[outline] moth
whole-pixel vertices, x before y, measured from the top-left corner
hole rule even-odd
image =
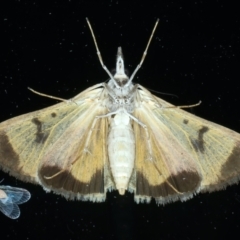
[[[139,84],[134,84],[132,80],[144,61],[151,40],[158,23],[158,19],[155,24],[140,63],[130,77],[126,76],[121,46],[117,50],[116,72],[113,76],[104,64],[90,23],[87,19],[101,65],[107,73],[110,79],[107,83],[99,83],[87,89],[71,99],[67,100],[32,91],[38,94],[62,101],[62,102],[47,108],[15,117],[0,124],[0,165],[3,170],[22,180],[42,185],[46,191],[52,191],[69,199],[86,200],[97,202],[105,201],[107,191],[116,190],[123,196],[127,190],[133,193],[136,203],[149,202],[153,197],[158,205],[179,200],[184,201],[191,198],[199,192],[210,192],[224,188],[239,181],[240,173],[240,134],[224,127],[193,115],[173,105],[153,95],[145,88]]]
[[[12,219],[17,219],[20,215],[20,210],[18,206],[18,205],[26,202],[30,199],[31,195],[27,190],[20,188],[12,187],[8,186],[4,186],[0,185],[0,211],[8,217]]]

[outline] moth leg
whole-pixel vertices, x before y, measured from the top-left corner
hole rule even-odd
[[[200,100],[198,103],[190,105],[174,106],[164,107],[167,108],[177,108],[181,109],[186,108],[190,108],[198,106],[202,103],[201,102]]]
[[[91,154],[90,150],[89,152],[87,145],[88,146],[92,132],[94,131],[92,130],[97,130],[93,128],[95,127],[97,121],[101,118],[103,118],[108,117],[117,113],[118,112],[120,111],[115,111],[117,112],[113,112],[103,115],[96,116],[93,122],[89,133],[88,134],[86,142],[84,148],[84,152],[90,153]]]
[[[39,92],[32,89],[33,88],[28,87],[29,90],[38,95],[46,97],[57,100],[62,101],[68,103],[72,101],[70,100],[68,100],[61,98],[49,95],[42,93]]]
[[[138,119],[136,118],[132,115],[127,112],[128,116],[134,121],[142,127],[143,127],[144,131],[145,131],[147,138],[147,146],[149,153],[150,156],[149,159],[151,162],[153,159],[152,149],[150,141],[150,136],[147,126]]]
[[[93,122],[89,133],[88,134],[86,142],[84,148],[84,152],[87,153],[91,154],[90,150],[89,152],[87,145],[88,146],[90,139],[90,138],[92,134],[93,130],[97,130],[95,129],[94,128],[97,121],[98,121],[99,117],[97,116],[96,116]],[[71,164],[73,165],[75,161]]]
[[[78,160],[78,158],[73,161],[66,167],[61,170],[55,174],[51,176],[44,176],[45,179],[49,179],[48,180],[53,178],[57,176],[66,171],[69,171],[70,172],[73,166]],[[91,136],[94,129],[94,127],[98,119],[98,115],[94,120],[91,127],[90,132],[88,134],[87,138],[84,148],[83,152],[84,151],[86,153],[91,154],[90,150],[89,152],[87,145],[88,146],[90,139]]]
[[[96,122],[100,119],[98,118],[105,117],[105,115],[102,116],[96,116],[94,120],[93,121],[92,125],[89,132],[87,136],[87,140],[86,140],[83,152],[89,154],[93,155],[92,154],[89,150],[88,147],[89,143],[93,130],[97,130],[95,128]],[[69,171],[70,172],[73,166],[78,160],[78,158],[73,161],[67,166],[55,174],[51,176],[44,176],[45,179],[49,179],[48,180],[53,178],[61,174],[66,171]]]

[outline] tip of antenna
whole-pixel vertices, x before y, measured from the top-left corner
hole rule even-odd
[[[88,17],[84,18],[87,20],[85,21],[88,21]]]

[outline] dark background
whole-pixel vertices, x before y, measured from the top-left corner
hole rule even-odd
[[[197,115],[240,132],[239,97],[239,63],[240,21],[238,7],[224,1],[148,1],[143,3],[139,1],[75,1],[71,0],[59,1],[50,1],[44,4],[40,1],[27,1],[1,1],[0,36],[2,42],[0,46],[0,94],[1,108],[0,121],[25,113],[46,107],[56,103],[56,101],[36,95],[27,90],[28,85],[38,91],[68,99],[92,85],[105,81],[109,78],[100,65],[93,42],[85,17],[89,18],[96,36],[104,61],[110,70],[115,68],[115,58],[118,45],[122,46],[125,58],[125,65],[131,74],[139,62],[156,19],[160,17],[160,22],[143,65],[134,80],[147,88],[166,93],[176,94],[177,97],[156,94],[160,97],[176,105],[194,104],[202,100],[201,106],[188,110]],[[135,204],[131,193],[120,197],[117,192],[108,193],[106,202],[100,203],[69,201],[57,195],[45,192],[41,187],[19,181],[1,172],[2,185],[9,185],[28,189],[33,194],[29,202],[21,205],[21,217],[14,221],[0,214],[0,239],[138,239],[142,238],[159,239],[231,239],[240,231],[240,187],[236,185],[229,187],[225,190],[209,194],[200,194],[185,203],[178,202],[158,207],[153,200],[150,204]]]

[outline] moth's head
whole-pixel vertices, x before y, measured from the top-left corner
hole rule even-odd
[[[116,81],[119,86],[123,86],[127,83],[129,79],[125,72],[124,66],[124,62],[123,58],[122,49],[121,47],[118,47],[117,53],[116,66],[116,72],[114,76],[115,81]]]

